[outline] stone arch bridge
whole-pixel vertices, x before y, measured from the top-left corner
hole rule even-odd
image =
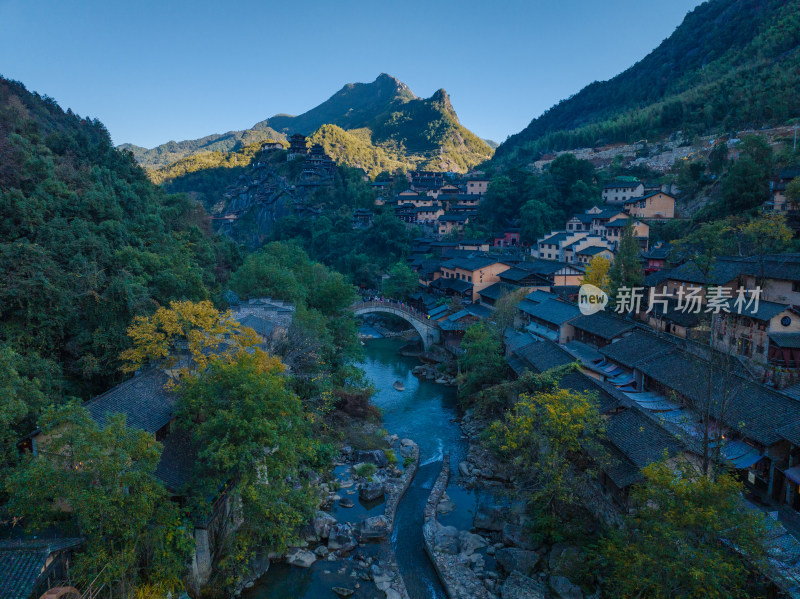
[[[440,338],[440,331],[435,322],[428,319],[426,314],[407,305],[397,301],[389,300],[379,301],[357,302],[353,304],[352,309],[355,315],[361,315],[371,313],[384,313],[393,314],[408,322],[415,329],[422,339],[425,350],[429,350],[430,346],[438,342]]]

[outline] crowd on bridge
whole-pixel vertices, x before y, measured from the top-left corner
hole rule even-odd
[[[429,314],[418,309],[412,305],[410,303],[376,294],[377,295],[362,295],[362,303],[371,306],[382,306],[394,308],[408,313],[422,319],[430,320],[430,314]]]

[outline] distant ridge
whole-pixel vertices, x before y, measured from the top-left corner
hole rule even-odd
[[[250,145],[270,139],[285,140],[289,134],[299,133],[310,136],[318,143],[322,143],[338,163],[361,167],[371,173],[385,169],[423,167],[427,169],[465,171],[490,158],[493,151],[492,147],[461,125],[446,90],[440,89],[427,99],[419,98],[403,82],[383,72],[372,83],[349,83],[315,108],[296,116],[280,114],[260,122],[250,129],[207,136],[201,139],[166,143],[150,150],[125,143],[119,148],[131,150],[139,163],[151,169],[161,168],[203,152],[236,152]]]

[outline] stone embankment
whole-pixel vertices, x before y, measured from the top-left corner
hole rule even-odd
[[[439,503],[445,492],[449,478],[449,454],[444,454],[442,469],[433,487],[424,511],[423,533],[426,552],[430,558],[450,599],[489,599],[493,597],[474,570],[483,568],[483,556],[474,551],[486,546],[486,542],[478,535],[465,531],[459,531],[453,527],[443,526],[437,521]]]

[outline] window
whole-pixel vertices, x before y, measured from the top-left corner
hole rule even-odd
[[[800,281],[793,281],[792,284],[792,291],[795,292],[800,292]]]

